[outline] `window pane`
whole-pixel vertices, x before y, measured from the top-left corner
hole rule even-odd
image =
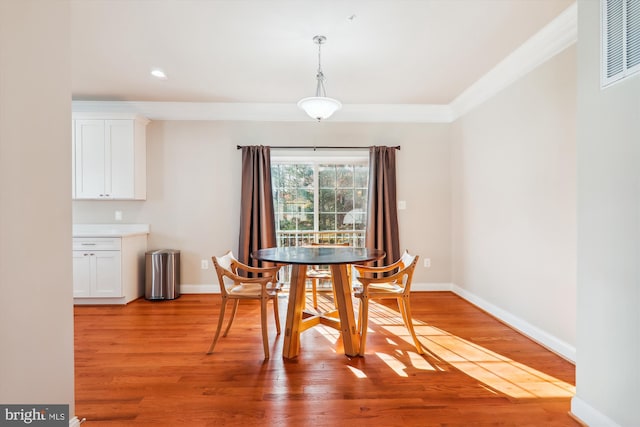
[[[335,211],[335,190],[331,189],[319,189],[319,202],[320,212],[331,212]]]
[[[353,188],[354,183],[353,176],[353,166],[347,166],[341,165],[336,168],[337,181],[336,182],[336,187],[341,188]]]
[[[280,165],[272,165],[271,172],[272,186],[274,190],[278,187],[281,180],[281,174],[280,169],[281,171]]]
[[[293,203],[295,199],[295,190],[292,190],[286,189],[280,192],[281,194],[283,206],[283,211],[288,212],[294,211],[293,210]]]
[[[311,213],[312,214],[307,214],[300,217],[300,219],[298,223],[298,230],[313,230],[314,228],[313,214]]]
[[[313,187],[313,167],[309,164],[300,164],[296,165],[286,164],[281,166],[281,176],[280,181],[282,187],[286,188]],[[272,181],[274,177],[272,173]]]
[[[297,199],[301,206],[303,212],[309,212],[313,213],[314,209],[313,208],[314,195],[313,190],[299,189],[297,193]]]
[[[319,217],[319,230],[322,231],[329,231],[334,230],[336,229],[335,225],[336,223],[335,218],[335,214],[331,213],[329,214],[320,214]]]
[[[356,189],[354,192],[354,208],[365,210],[366,210],[367,204],[367,198],[368,194],[366,189]]]
[[[368,178],[368,167],[359,165],[354,167],[354,186],[361,188],[367,188]]]
[[[338,214],[339,224],[341,225],[341,229],[364,229],[366,219],[366,215],[364,210],[360,209],[354,209],[344,214]]]
[[[291,216],[285,215],[284,215],[279,219],[278,224],[279,230],[294,230],[296,229],[296,225],[294,221],[291,221]]]
[[[354,205],[353,200],[353,189],[337,189],[336,192],[336,212],[347,212],[352,210]]]
[[[319,188],[335,188],[336,179],[335,172],[335,166],[331,165],[320,165],[318,174],[319,184]]]
[[[282,210],[281,204],[282,204],[281,196],[280,195],[280,191],[274,187],[272,190],[273,191],[274,207],[274,212],[278,212]]]

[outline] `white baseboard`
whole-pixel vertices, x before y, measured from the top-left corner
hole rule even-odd
[[[619,425],[605,415],[589,405],[577,396],[574,396],[571,401],[571,414],[584,424],[593,427],[620,427]]]
[[[543,330],[514,315],[509,312],[494,305],[474,294],[452,283],[452,291],[464,299],[492,315],[506,324],[522,333],[538,343],[571,362],[575,364],[576,356],[576,348]]]
[[[205,294],[220,293],[220,289],[219,284],[180,284],[180,294]]]
[[[411,291],[419,292],[440,291],[452,291],[452,283],[419,283],[413,282],[411,286]]]

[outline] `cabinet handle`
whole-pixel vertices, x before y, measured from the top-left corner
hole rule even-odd
[[[97,244],[95,243],[81,243],[82,246],[94,246]]]

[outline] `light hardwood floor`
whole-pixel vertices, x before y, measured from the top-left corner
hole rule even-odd
[[[263,361],[258,303],[242,304],[228,337],[221,337],[214,354],[205,355],[213,335],[220,305],[220,295],[183,295],[174,301],[152,302],[141,299],[124,306],[76,306],[75,316],[76,415],[89,426],[486,426],[578,426],[568,415],[575,382],[575,367],[450,292],[412,293],[412,309],[417,332],[427,351],[423,357],[417,354],[395,305],[372,304],[366,357],[347,358],[341,351],[337,331],[320,325],[305,332],[301,336],[301,354],[296,360],[282,360],[283,335],[276,337],[272,315],[270,319],[271,360]],[[286,313],[286,297],[280,299],[281,317]]]

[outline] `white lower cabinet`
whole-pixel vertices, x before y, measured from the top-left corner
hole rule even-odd
[[[144,294],[144,254],[146,250],[146,236],[132,236],[128,237],[86,237],[73,239],[73,276],[74,304],[124,304],[137,298]]]
[[[73,265],[74,297],[123,297],[121,277],[121,251],[74,251],[73,256]]]

